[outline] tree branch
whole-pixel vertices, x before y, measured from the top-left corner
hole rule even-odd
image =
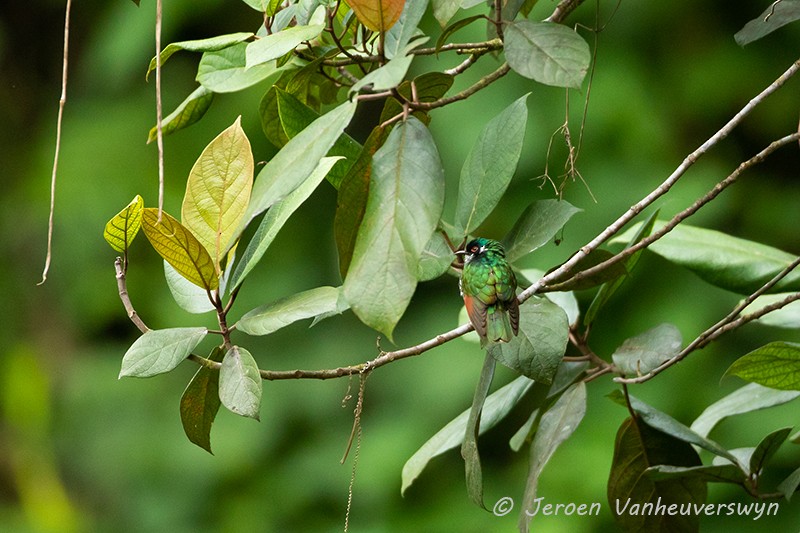
[[[143,334],[149,331],[149,329],[144,323],[135,310],[129,296],[126,285],[126,275],[121,258],[117,257],[115,261],[115,266],[119,297],[123,304],[129,318]]]

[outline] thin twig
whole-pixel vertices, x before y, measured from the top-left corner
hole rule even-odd
[[[156,57],[156,63],[155,67],[156,77],[156,119],[157,139],[158,161],[158,221],[160,224],[162,218],[164,198],[164,155],[163,126],[162,121],[163,113],[161,83],[161,61],[160,57],[161,53],[162,7],[162,0],[156,0],[156,7],[155,35]]]
[[[51,262],[52,256],[52,240],[54,228],[54,219],[55,199],[58,164],[61,142],[63,115],[67,97],[69,28],[71,5],[71,0],[66,0],[62,65],[62,77],[61,94],[59,99],[59,103],[56,127],[56,136],[53,165],[51,177],[50,200],[50,206],[48,224],[47,247],[45,262],[42,274],[42,278],[38,285],[45,283]]]
[[[450,104],[457,101],[463,100],[469,97],[473,94],[483,89],[495,81],[507,74],[510,70],[508,63],[503,63],[500,67],[488,75],[482,78],[473,85],[462,91],[452,96],[440,99],[433,102],[412,102],[410,104],[413,109],[424,110],[430,110]]]
[[[142,333],[147,333],[149,329],[135,310],[130,299],[127,289],[126,282],[126,274],[123,265],[122,259],[118,257],[115,261],[115,266],[119,297],[123,304],[129,318],[137,327]]]

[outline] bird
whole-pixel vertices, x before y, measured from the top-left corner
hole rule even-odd
[[[511,341],[519,332],[519,303],[516,296],[517,281],[514,272],[506,260],[504,248],[500,242],[484,238],[476,238],[467,243],[463,250],[459,250],[456,254],[464,256],[464,264],[459,284],[459,289],[471,322],[481,339],[481,345]]]

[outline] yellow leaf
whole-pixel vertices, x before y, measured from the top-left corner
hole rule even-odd
[[[210,254],[217,273],[219,273],[221,261],[231,239],[238,228],[249,202],[253,183],[254,163],[249,141],[241,126],[241,116],[234,123],[208,144],[195,163],[190,173],[182,206],[182,224],[191,231]]]
[[[116,252],[124,253],[138,232],[141,226],[143,203],[143,198],[138,194],[130,203],[110,220],[107,223],[104,230],[104,238]]]
[[[403,10],[405,4],[405,0],[346,0],[351,7],[362,24],[371,30],[381,32],[388,31],[398,20]]]
[[[219,281],[215,266],[208,252],[192,233],[166,212],[162,212],[162,219],[158,222],[158,209],[154,208],[143,208],[142,226],[145,234],[157,252],[185,278],[195,284],[207,290],[218,289]]]

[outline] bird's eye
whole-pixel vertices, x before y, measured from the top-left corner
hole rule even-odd
[[[474,254],[478,252],[479,251],[479,247],[476,245],[474,245],[469,248],[469,252],[470,254]]]

